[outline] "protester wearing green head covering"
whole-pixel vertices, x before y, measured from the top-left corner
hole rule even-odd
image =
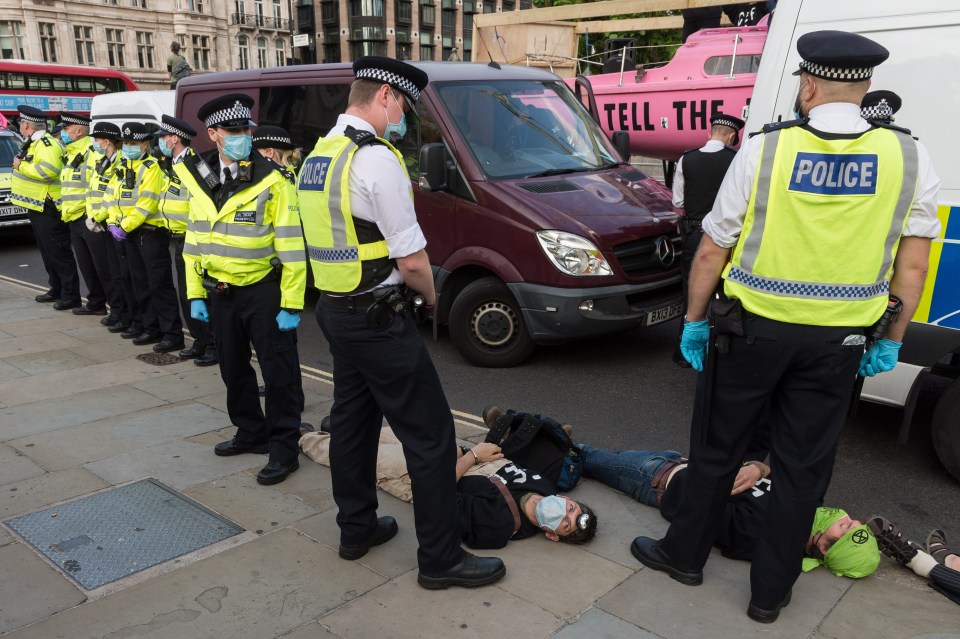
[[[851,519],[843,509],[821,507],[817,509],[810,537],[806,547],[802,568],[804,572],[808,572],[823,564],[836,575],[854,578],[862,578],[874,573],[880,563],[880,554],[876,539],[868,527],[857,520]]]

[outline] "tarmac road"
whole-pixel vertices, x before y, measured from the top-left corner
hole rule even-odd
[[[561,346],[540,347],[526,363],[513,369],[482,369],[471,366],[457,353],[443,328],[438,343],[424,334],[453,410],[478,415],[487,403],[545,414],[575,426],[574,439],[607,448],[670,449],[686,452],[695,373],[675,366],[671,360],[676,323]],[[907,536],[922,544],[931,528],[943,528],[955,547],[960,548],[960,483],[942,468],[930,441],[929,424],[936,399],[946,384],[936,379],[926,382],[913,422],[909,445],[901,447],[896,443],[901,414],[899,409],[864,403],[844,431],[826,504],[845,508],[854,518],[883,514],[903,528]],[[0,230],[0,277],[44,286],[46,278],[29,228],[22,230]],[[328,378],[333,365],[326,344],[312,317],[316,294],[309,296],[299,335],[301,360],[308,375]],[[625,539],[634,532],[624,531]]]

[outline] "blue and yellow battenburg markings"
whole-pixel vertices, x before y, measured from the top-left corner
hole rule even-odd
[[[960,206],[939,206],[937,213],[941,226],[940,236],[931,243],[930,264],[924,291],[913,320],[953,328],[960,329],[960,279],[957,274],[960,273]]]

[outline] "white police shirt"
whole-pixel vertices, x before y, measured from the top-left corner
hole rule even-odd
[[[389,257],[395,259],[409,256],[425,248],[427,243],[417,220],[413,202],[410,196],[411,182],[393,152],[381,144],[372,144],[363,147],[354,154],[350,167],[349,181],[351,212],[355,217],[376,223],[386,241]],[[327,137],[342,135],[347,126],[377,134],[374,127],[363,119],[349,114],[341,114]],[[388,279],[379,286],[399,284],[404,281],[398,269],[394,269]]]
[[[760,157],[763,134],[747,139],[734,159],[722,183],[712,210],[702,221],[703,231],[719,246],[730,249],[736,245],[743,225],[754,180]],[[918,182],[916,194],[902,235],[932,238],[938,237],[941,225],[936,215],[936,198],[940,183],[939,177],[935,174],[927,151],[921,143],[917,142],[918,156]],[[828,103],[812,108],[809,114],[809,126],[824,133],[858,133],[868,130],[871,125],[860,116],[860,107],[851,103]]]
[[[684,191],[685,181],[683,173],[683,157],[681,157],[676,166],[673,184],[673,193],[672,202],[674,207],[679,208],[684,208]],[[723,142],[719,140],[710,139],[699,150],[705,153],[715,153],[725,148]]]

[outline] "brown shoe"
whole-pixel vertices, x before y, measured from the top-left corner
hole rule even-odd
[[[488,428],[493,428],[497,421],[504,413],[503,409],[498,406],[492,404],[485,407],[482,411],[482,417],[484,422]]]

